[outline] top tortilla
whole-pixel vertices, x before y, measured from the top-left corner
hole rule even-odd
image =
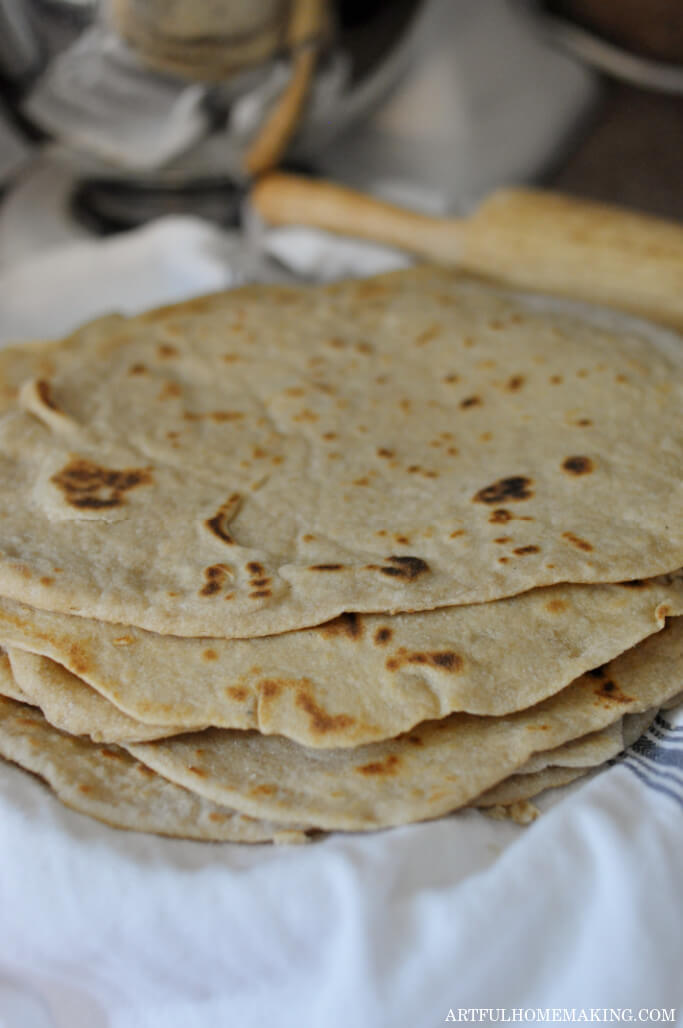
[[[123,320],[50,349],[51,374],[25,382],[19,396],[24,411],[10,410],[0,422],[0,593],[35,606],[182,636],[255,637],[319,624],[345,611],[412,611],[488,601],[557,582],[614,582],[664,573],[683,565],[683,351],[676,335],[615,314],[510,293],[441,269],[425,267],[323,288],[250,287]],[[12,379],[13,350],[0,356],[0,378]]]

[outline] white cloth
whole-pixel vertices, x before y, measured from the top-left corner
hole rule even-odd
[[[199,844],[115,831],[64,808],[32,777],[8,765],[0,764],[0,1028],[249,1028],[266,1024],[286,1028],[413,1028],[440,1024],[460,1008],[522,1008],[632,1008],[673,1008],[683,1003],[680,939],[683,880],[683,710],[661,719],[627,759],[586,783],[541,802],[545,815],[527,829],[469,812],[432,823],[362,836],[337,834],[303,848]],[[112,241],[77,243],[0,275],[0,340],[54,335],[101,311],[122,307],[132,310],[238,281],[246,271],[235,239],[190,219],[172,219]],[[403,258],[360,244],[337,245],[320,234],[273,233],[266,249],[311,275],[325,258],[325,273],[378,270]],[[268,271],[252,254],[247,269]]]

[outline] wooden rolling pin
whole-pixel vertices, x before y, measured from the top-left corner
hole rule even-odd
[[[518,287],[608,305],[683,330],[683,226],[621,209],[540,190],[510,188],[496,191],[468,219],[438,218],[408,211],[337,184],[274,172],[252,186],[251,205],[266,222],[275,225],[306,225],[393,246],[434,262],[449,264]]]

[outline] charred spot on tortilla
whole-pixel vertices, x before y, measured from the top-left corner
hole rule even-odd
[[[199,596],[210,596],[220,592],[225,582],[233,577],[231,569],[225,565],[221,564],[216,564],[206,568],[204,574],[206,581],[204,585],[199,591]]]
[[[562,468],[567,472],[574,475],[583,475],[592,472],[594,468],[592,460],[585,456],[570,456],[565,459],[562,464]]]
[[[125,505],[125,493],[141,485],[149,485],[152,481],[151,468],[117,470],[101,467],[89,460],[82,458],[74,458],[49,480],[61,490],[67,503],[78,509],[104,509]]]
[[[375,569],[390,577],[399,577],[406,580],[411,581],[429,570],[429,565],[421,558],[413,556],[408,556],[392,555],[387,558],[392,566],[368,566],[373,570]]]
[[[534,495],[531,489],[532,480],[525,476],[516,475],[501,479],[479,490],[473,497],[473,501],[488,504],[500,503],[502,501],[509,501],[518,502],[529,499]]]
[[[364,627],[362,619],[359,614],[351,612],[347,612],[317,627],[317,631],[322,635],[327,637],[340,636],[345,636],[354,639],[360,638],[364,633]]]

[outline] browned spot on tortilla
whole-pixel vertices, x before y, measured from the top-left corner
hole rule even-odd
[[[408,742],[409,742],[413,745],[418,746],[423,746],[424,744],[423,739],[419,735],[415,734],[411,734],[406,737]]]
[[[357,639],[362,637],[364,633],[364,626],[363,621],[360,615],[352,612],[344,613],[333,619],[318,626],[317,630],[324,636],[330,637],[335,636],[346,636],[350,638]]]
[[[130,490],[142,485],[149,485],[152,481],[151,468],[119,470],[103,468],[86,459],[74,457],[61,470],[51,477],[50,481],[62,490],[66,502],[78,509],[102,509],[122,506],[125,502],[124,494]]]
[[[353,481],[353,485],[360,486],[367,486],[370,484],[370,480],[366,477],[362,477],[357,479]]]
[[[386,666],[388,670],[395,671],[405,664],[421,664],[456,673],[461,672],[463,665],[463,661],[459,654],[452,651],[420,652],[407,652],[401,653],[400,649],[397,655],[387,659]]]
[[[396,542],[402,545],[410,545],[410,538],[404,535],[395,535],[394,538]]]
[[[563,383],[563,376],[556,374],[551,376],[550,376],[549,380],[550,384],[557,385]]]
[[[285,395],[295,398],[299,398],[305,395],[305,390],[301,387],[290,387],[285,390]]]
[[[560,613],[566,610],[567,605],[564,600],[558,599],[551,599],[545,606],[548,611],[552,613]]]
[[[665,603],[661,603],[656,609],[655,614],[658,619],[665,618],[670,615],[671,611],[671,606]]]
[[[522,388],[525,383],[525,378],[521,375],[515,375],[510,377],[506,384],[505,388],[509,391],[517,391]]]
[[[252,575],[261,575],[265,574],[265,570],[262,564],[256,561],[252,561],[247,563],[246,568]]]
[[[472,498],[474,502],[480,502],[488,504],[498,503],[503,500],[518,502],[531,498],[533,494],[530,488],[532,480],[524,476],[512,476],[499,480],[480,490]]]
[[[144,775],[149,778],[155,777],[155,772],[150,768],[143,764],[138,762],[135,766],[136,771]]]
[[[465,398],[461,401],[459,405],[461,409],[466,409],[471,408],[477,406],[481,406],[483,401],[479,396],[474,395]]]
[[[504,544],[512,541],[512,537],[508,536],[502,536],[494,539],[494,543],[499,544]]]
[[[212,811],[208,816],[210,821],[217,823],[223,823],[227,819],[228,815],[222,813],[217,811]]]
[[[267,577],[261,577],[263,578],[251,579],[250,585],[255,588],[261,588],[269,586],[271,583],[271,579]]]
[[[576,547],[586,552],[592,551],[593,547],[591,543],[577,536],[570,531],[562,533],[563,538]]]
[[[271,590],[267,589],[257,589],[249,593],[250,598],[266,598],[271,596],[272,594]]]
[[[44,576],[39,580],[42,585],[47,587],[54,583],[54,578],[49,576]]]
[[[293,416],[292,420],[299,423],[306,422],[315,422],[319,420],[319,415],[307,408],[305,408]]]
[[[207,416],[217,423],[229,422],[242,419],[244,418],[244,413],[239,411],[221,410],[210,412]]]
[[[443,377],[443,380],[445,383],[452,384],[458,383],[460,380],[460,375],[456,373],[450,373]]]
[[[316,538],[313,534],[307,533],[307,534],[303,535],[302,540],[304,542],[309,543],[315,541],[315,537]]]
[[[377,456],[388,459],[394,457],[395,454],[393,450],[385,447],[377,448]]]
[[[129,375],[138,375],[143,374],[147,372],[147,366],[143,363],[136,363],[131,365],[128,371]]]
[[[373,353],[374,349],[373,345],[366,341],[359,341],[355,346],[355,350],[359,353],[367,355]]]
[[[581,475],[589,473],[593,471],[594,465],[590,458],[583,456],[572,456],[566,458],[562,464],[562,468],[566,471],[574,475]]]
[[[126,757],[119,751],[106,747],[101,747],[99,752],[102,756],[122,762],[126,762]]]
[[[206,583],[199,591],[199,595],[204,596],[209,596],[219,592],[228,578],[232,578],[232,572],[230,568],[222,564],[216,564],[206,568],[204,572]]]
[[[577,420],[576,423],[577,426],[585,427],[590,426],[593,424],[592,420],[584,417]]]
[[[323,433],[322,438],[327,441],[332,441],[337,438],[337,433],[332,431],[327,432]]]
[[[513,515],[505,509],[501,508],[494,510],[489,518],[489,523],[505,523],[513,519]]]
[[[243,702],[248,698],[249,692],[244,686],[228,686],[225,691],[230,698],[238,702]]]
[[[53,399],[50,385],[46,380],[40,379],[36,381],[35,388],[41,402],[50,409],[55,410],[59,409]]]
[[[160,344],[157,349],[158,357],[164,358],[168,358],[172,357],[177,356],[178,352],[177,348],[169,344]]]
[[[619,383],[627,383],[628,379],[626,375],[620,373],[616,375],[615,376],[615,381]]]
[[[79,791],[84,794],[88,794],[92,791],[92,787],[84,783],[80,783],[78,786]]]
[[[498,562],[502,564],[508,563],[509,562],[509,558],[507,556],[503,556],[498,558]]]
[[[268,783],[264,783],[253,787],[249,791],[249,795],[256,797],[263,795],[264,796],[269,796],[274,795],[277,791],[277,786]]]
[[[309,567],[309,570],[316,571],[335,571],[342,570],[345,565],[337,564],[322,564],[320,565],[313,565]]]
[[[605,699],[618,704],[624,704],[632,702],[633,698],[628,696],[622,692],[618,685],[612,678],[600,682],[595,692],[596,698]]]
[[[540,548],[535,545],[528,545],[515,548],[513,552],[517,555],[524,555],[536,553],[540,552]]]
[[[393,635],[392,629],[387,626],[380,626],[376,631],[374,635],[374,640],[377,645],[386,645],[391,639]]]
[[[205,521],[205,526],[218,538],[222,541],[229,544],[233,544],[234,540],[228,530],[227,526],[229,522],[228,515],[234,517],[241,502],[241,495],[238,493],[233,493],[229,498],[219,509],[214,516]]]
[[[313,733],[323,735],[332,731],[343,730],[352,726],[355,722],[354,718],[345,714],[331,715],[317,704],[310,694],[302,688],[296,694],[296,705],[310,716],[310,728]]]
[[[161,400],[171,397],[180,396],[182,391],[180,385],[175,382],[166,382],[160,391],[157,398]]]
[[[492,432],[483,432],[479,437],[480,442],[490,442],[493,437]]]
[[[390,577],[398,577],[409,581],[413,580],[423,573],[429,571],[429,566],[423,559],[413,556],[408,556],[392,555],[386,559],[391,562],[391,566],[367,565],[366,570],[376,570]]]
[[[207,778],[207,773],[204,769],[191,765],[190,764],[187,768],[188,771],[194,774],[199,777],[203,778]]]
[[[450,533],[450,534],[449,538],[454,539],[462,536],[466,534],[465,530],[463,529],[459,529]]]
[[[88,652],[81,643],[73,643],[69,649],[69,657],[70,667],[76,672],[80,674],[86,673],[90,666],[90,661]]]
[[[258,687],[261,694],[264,698],[268,699],[276,697],[281,691],[284,683],[281,681],[274,679],[266,679],[258,682]]]
[[[438,323],[434,323],[419,334],[415,339],[415,345],[422,346],[428,343],[437,337],[441,331],[441,325]]]
[[[214,661],[218,659],[218,654],[214,649],[208,648],[202,652],[202,659],[206,661]]]
[[[384,775],[389,776],[397,773],[397,770],[400,763],[400,758],[395,754],[389,754],[384,760],[371,762],[363,765],[357,766],[355,770],[364,775]]]

